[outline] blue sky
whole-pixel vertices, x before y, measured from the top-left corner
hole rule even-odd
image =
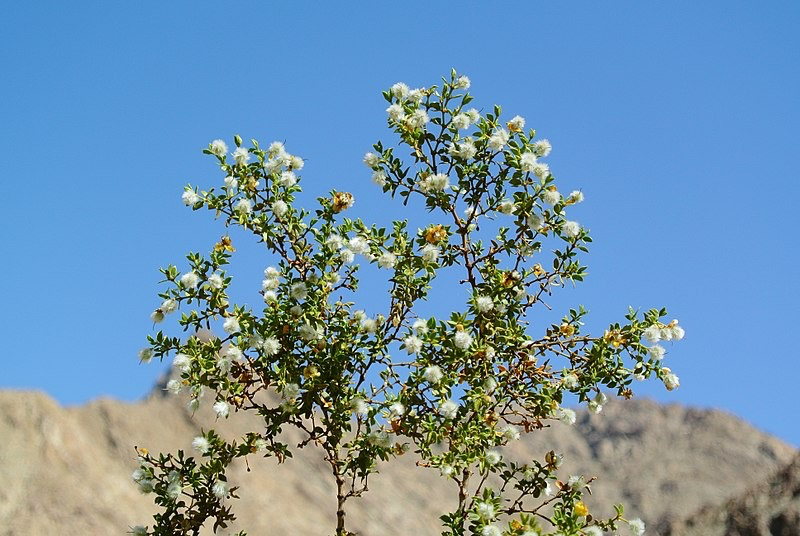
[[[460,2],[458,6],[410,1],[398,3],[136,2],[15,2],[5,7],[0,29],[0,109],[4,208],[0,217],[5,242],[0,287],[6,303],[0,312],[5,342],[0,387],[42,389],[67,405],[107,395],[132,401],[144,395],[165,367],[139,365],[135,354],[152,328],[148,315],[157,303],[158,266],[180,262],[187,251],[207,251],[224,230],[208,213],[185,210],[179,198],[185,182],[209,186],[221,180],[213,162],[200,151],[218,137],[286,141],[289,150],[306,158],[304,185],[312,194],[345,188],[357,196],[353,216],[385,224],[393,218],[421,218],[423,213],[404,210],[372,186],[360,159],[376,139],[390,140],[380,91],[401,79],[413,86],[434,84],[453,67],[470,76],[477,105],[501,104],[507,117],[520,114],[555,146],[548,163],[564,190],[581,188],[587,197],[576,216],[594,236],[588,282],[558,299],[560,308],[585,303],[594,327],[621,318],[628,307],[667,306],[688,332],[667,358],[683,385],[671,393],[656,383],[641,385],[637,393],[666,401],[724,409],[800,446],[800,405],[797,400],[798,224],[798,174],[795,162],[799,105],[800,4],[791,1],[755,2]],[[234,263],[242,297],[252,296],[267,260],[243,242]]]

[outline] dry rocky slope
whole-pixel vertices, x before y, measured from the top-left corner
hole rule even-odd
[[[768,480],[750,489],[721,505],[708,506],[689,518],[673,524],[667,534],[678,536],[800,536],[800,453],[791,463],[777,472]]]
[[[0,535],[123,535],[130,525],[149,523],[155,510],[151,496],[140,495],[129,477],[137,462],[133,444],[155,451],[190,450],[191,439],[202,429],[215,428],[226,438],[235,438],[259,427],[257,417],[239,414],[224,422],[215,422],[206,409],[191,417],[183,399],[155,393],[138,404],[103,399],[78,407],[63,408],[45,394],[2,390],[0,400]],[[581,413],[574,428],[557,423],[551,428],[530,435],[506,449],[505,457],[522,460],[538,457],[551,448],[566,455],[563,476],[580,473],[598,477],[589,506],[599,514],[609,513],[612,502],[624,502],[627,511],[648,521],[648,534],[666,534],[668,525],[709,504],[719,504],[756,484],[788,463],[797,454],[793,448],[726,413],[644,401],[611,402],[600,416]],[[240,518],[238,526],[254,536],[279,534],[330,535],[335,511],[331,479],[318,451],[308,447],[280,466],[274,459],[252,460],[250,473],[240,464],[228,474],[233,485],[241,485],[242,498],[234,507]],[[415,468],[412,456],[406,455],[396,464],[381,466],[381,473],[371,480],[369,493],[351,502],[348,525],[362,536],[439,535],[439,515],[454,505],[454,490],[433,470]],[[288,434],[295,444],[301,437]]]

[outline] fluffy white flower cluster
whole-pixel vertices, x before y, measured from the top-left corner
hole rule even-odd
[[[187,187],[182,194],[182,199],[183,203],[187,206],[193,206],[197,204],[197,203],[201,201],[201,197],[193,190]]]
[[[507,130],[500,128],[493,132],[488,141],[488,145],[492,150],[497,151],[502,151],[510,139],[510,134]]]
[[[178,302],[173,299],[169,298],[164,300],[160,306],[152,312],[150,316],[151,320],[155,323],[159,323],[163,321],[166,315],[175,312],[178,308]]]
[[[678,325],[678,319],[674,319],[668,324],[664,325],[654,324],[645,329],[642,334],[646,340],[652,343],[656,343],[662,340],[666,341],[677,340],[681,340],[685,335],[684,329]]]
[[[421,191],[426,193],[431,192],[443,191],[450,186],[450,180],[448,175],[440,173],[427,176],[418,183]]]
[[[286,187],[293,186],[296,182],[296,177],[293,172],[300,170],[304,167],[304,161],[298,156],[289,154],[286,150],[283,142],[275,141],[270,144],[267,151],[268,160],[265,165],[269,173],[276,176],[281,184]],[[287,172],[292,174],[287,176]]]
[[[463,130],[469,128],[470,126],[479,122],[481,117],[479,112],[474,107],[464,112],[461,112],[452,117],[451,125],[457,129],[455,130]]]
[[[594,398],[588,402],[588,408],[590,412],[594,414],[598,414],[602,411],[604,406],[608,400],[606,395],[602,392],[598,392]]]
[[[472,139],[468,138],[460,142],[451,142],[448,148],[448,154],[453,157],[459,158],[465,160],[469,160],[475,157],[477,153],[477,149]]]

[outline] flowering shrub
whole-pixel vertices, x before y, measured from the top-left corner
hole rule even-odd
[[[439,87],[412,89],[399,82],[385,92],[389,125],[400,140],[396,147],[377,142],[363,160],[384,192],[407,203],[422,201],[430,212],[430,224],[413,233],[402,220],[385,230],[343,216],[355,200],[348,192],[333,191],[311,212],[295,205],[304,160],[288,153],[282,142],[245,147],[237,135],[233,152],[218,139],[206,149],[222,170],[222,187],[201,190],[187,186],[182,201],[196,211],[205,208],[264,243],[274,263],[265,269],[261,293],[265,304],[257,310],[229,303],[227,290],[232,280],[226,269],[234,249],[227,235],[206,255],[191,253],[182,269],[172,265],[162,270],[167,286],[151,319],[156,323],[179,310],[184,337],[155,333],[140,354],[141,361],[171,357],[180,377],[167,383],[169,392],[189,392],[192,411],[208,398],[220,420],[237,411],[256,412],[264,422],[261,428],[230,442],[211,430],[193,440],[194,454],[152,454],[139,448],[140,468],[132,475],[142,492],[153,494],[160,509],[152,528],[134,527],[133,534],[195,534],[208,519],[221,529],[234,519],[232,504],[240,490],[228,483],[226,469],[235,459],[271,455],[284,462],[299,448],[322,448],[337,490],[336,536],[346,535],[347,503],[363,494],[378,463],[412,450],[423,470],[435,470],[451,483],[457,508],[441,515],[445,535],[598,535],[625,525],[634,535],[645,532],[641,520],[624,518],[621,505],[609,520],[593,516],[581,499],[590,482],[580,475],[559,481],[560,454],[551,451],[541,460],[505,460],[501,447],[556,420],[573,425],[576,412],[561,405],[569,392],[595,413],[602,411],[608,389],[628,399],[633,381],[656,377],[670,390],[679,386],[678,377],[662,364],[666,349],[657,342],[682,339],[684,333],[677,321],[663,322],[667,310],[628,311],[623,323],[613,323],[599,336],[583,332],[584,307],[575,308],[536,337],[531,336],[525,318],[561,285],[582,281],[587,271],[580,259],[591,240],[585,227],[569,217],[584,197],[580,190],[562,195],[546,162],[552,145],[528,129],[520,115],[501,122],[499,106],[486,114],[470,107],[469,80],[454,73]],[[414,306],[426,298],[439,271],[445,267],[461,271],[464,305],[446,318],[419,318]],[[390,284],[387,309],[369,315],[345,298],[358,288],[360,263],[384,270]],[[306,438],[298,445],[284,444],[279,433],[288,426],[301,430]],[[410,156],[405,161],[398,156],[403,148]]]

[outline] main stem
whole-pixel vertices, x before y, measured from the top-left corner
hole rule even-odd
[[[345,528],[345,521],[346,513],[344,509],[344,506],[347,499],[347,494],[345,490],[346,484],[344,476],[341,474],[337,457],[331,457],[330,460],[337,488],[337,510],[336,514],[337,518],[336,536],[347,536],[348,534]]]

